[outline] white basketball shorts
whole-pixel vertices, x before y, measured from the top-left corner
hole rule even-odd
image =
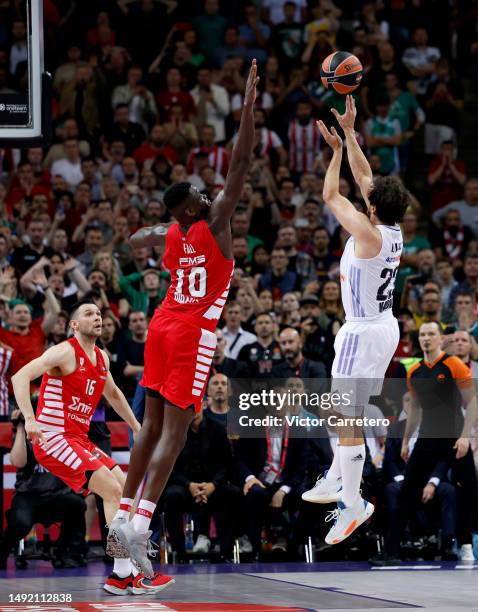
[[[385,319],[374,321],[348,321],[340,329],[334,341],[335,356],[332,367],[332,392],[349,393],[336,411],[349,416],[361,416],[364,408],[369,402],[370,396],[379,395],[382,389],[384,375],[397,348],[399,340],[399,327],[396,319],[391,316]]]

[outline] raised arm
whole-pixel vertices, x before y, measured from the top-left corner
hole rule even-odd
[[[346,112],[341,116],[336,109],[331,109],[339,124],[344,132],[347,146],[347,153],[348,159],[354,179],[361,190],[362,196],[368,208],[369,204],[368,195],[370,191],[373,177],[371,167],[359,145],[356,138],[354,125],[356,114],[355,100],[351,95],[347,95],[346,100]]]
[[[329,207],[339,222],[352,236],[370,247],[375,251],[377,246],[379,247],[381,243],[381,239],[379,234],[370,221],[367,216],[357,210],[350,201],[339,193],[339,186],[340,170],[342,158],[342,141],[334,127],[330,133],[323,122],[319,121],[318,126],[322,136],[333,150],[333,155],[327,170],[324,183],[323,194],[324,201]]]
[[[253,59],[247,82],[241,121],[238,133],[238,137],[233,149],[229,169],[223,190],[214,201],[211,206],[211,228],[229,226],[230,220],[238,202],[251,163],[254,139],[254,122],[253,109],[256,96],[256,86],[258,82],[256,60]]]

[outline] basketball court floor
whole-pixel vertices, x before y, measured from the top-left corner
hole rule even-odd
[[[20,571],[12,567],[0,573],[0,612],[17,610],[80,611],[150,610],[168,612],[318,612],[324,610],[339,612],[353,611],[358,612],[393,612],[399,609],[420,608],[435,612],[478,611],[478,564],[436,563],[403,566],[383,569],[371,569],[367,563],[351,563],[203,565],[166,566],[162,571],[176,575],[176,583],[154,596],[134,596],[116,597],[103,592],[102,587],[104,577],[111,567],[100,563],[93,563],[83,569],[54,570],[48,562],[31,562],[28,570]],[[72,603],[33,603],[43,595],[56,593],[71,594]],[[30,595],[29,603],[10,603],[14,594]]]

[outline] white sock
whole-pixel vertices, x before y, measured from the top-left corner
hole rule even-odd
[[[365,443],[359,445],[349,446],[342,445],[340,452],[340,464],[342,476],[342,501],[347,507],[355,505],[359,499],[360,486],[365,458]]]
[[[140,573],[139,571],[133,563],[131,563],[131,567],[133,576],[134,578]]]
[[[130,513],[133,503],[134,500],[129,498],[121,498],[119,508],[113,519],[124,518],[128,519],[130,514]]]
[[[134,530],[139,533],[145,533],[148,531],[150,523],[156,507],[156,504],[147,500],[142,499],[139,504],[131,523]]]
[[[332,463],[326,475],[326,480],[337,480],[341,478],[340,450],[341,446],[337,443]]]
[[[132,571],[132,564],[129,558],[114,558],[114,564],[113,571],[119,578],[124,578],[130,575]]]

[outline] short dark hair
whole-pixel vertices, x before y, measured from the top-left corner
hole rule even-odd
[[[163,200],[166,207],[169,211],[172,211],[178,207],[189,195],[191,186],[191,182],[180,182],[174,184],[167,188],[164,194]]]
[[[95,302],[90,298],[86,297],[85,297],[74,304],[71,309],[69,313],[69,318],[68,323],[75,318],[80,307],[84,305],[91,305],[96,306]]]
[[[374,179],[373,186],[369,196],[369,201],[371,205],[375,206],[378,219],[388,225],[394,225],[402,221],[403,217],[410,202],[409,193],[402,183],[395,177],[388,176],[386,177],[378,177]]]

